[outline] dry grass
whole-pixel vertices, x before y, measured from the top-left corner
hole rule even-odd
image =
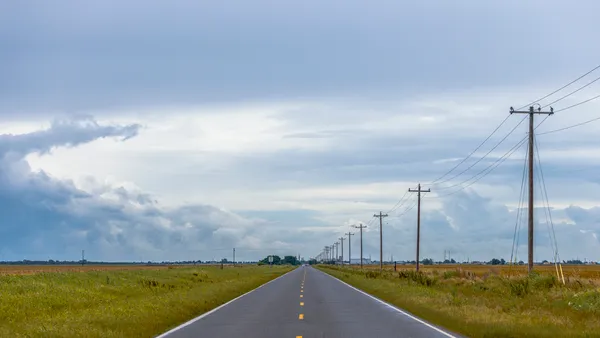
[[[536,267],[540,273],[530,277],[526,276],[522,266],[517,273],[508,275],[508,267],[490,266],[456,266],[424,266],[423,271],[416,274],[414,267],[400,266],[397,272],[393,272],[393,266],[389,267],[380,275],[378,267],[369,266],[363,271],[357,268],[320,266],[323,270],[361,289],[432,322],[471,337],[600,337],[600,290],[597,285],[598,279],[593,278],[599,270],[596,266],[582,266],[566,269],[567,284],[562,286],[547,266]],[[582,280],[575,276],[586,276]]]
[[[467,274],[474,274],[475,276],[482,277],[491,275],[508,276],[527,276],[527,265],[482,265],[460,264],[448,264],[446,265],[420,265],[420,269],[424,272],[429,273],[438,273],[442,274],[446,271],[463,271]],[[600,284],[600,265],[561,265],[565,278],[593,280]],[[545,275],[552,275],[556,276],[556,267],[553,265],[535,265],[534,269],[537,273]],[[397,265],[397,270],[415,270],[414,265]],[[379,271],[379,265],[365,265],[364,269]],[[394,265],[385,265],[383,270],[390,271],[394,271]],[[357,268],[355,265],[353,268]]]
[[[190,266],[177,268],[159,267],[138,268],[124,267],[112,267],[97,271],[93,265],[88,268],[94,271],[78,272],[43,272],[32,273],[0,275],[0,337],[152,337],[234,298],[288,271],[292,267],[264,267],[252,266],[219,268],[212,266]]]

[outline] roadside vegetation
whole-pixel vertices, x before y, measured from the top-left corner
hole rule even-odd
[[[291,270],[292,266],[261,267],[257,266],[227,266],[223,269],[215,266],[196,266],[192,267],[172,267],[159,270],[116,270],[77,272],[43,272],[31,274],[14,274],[0,275],[0,337],[153,337],[253,289]]]
[[[317,268],[379,298],[406,310],[417,316],[455,332],[472,337],[600,337],[600,279],[566,276],[566,286],[550,273],[535,274],[530,277],[524,275],[508,276],[488,268],[487,273],[475,273],[459,268],[438,270],[432,267],[423,272],[405,269],[395,271],[388,269],[380,273],[379,269],[318,265]],[[587,273],[583,271],[583,275],[596,275],[592,272]]]

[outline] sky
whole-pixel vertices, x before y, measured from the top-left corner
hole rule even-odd
[[[0,7],[0,153],[0,260],[41,259],[77,260],[84,249],[88,260],[141,261],[231,259],[235,247],[237,260],[257,260],[271,254],[313,257],[352,230],[352,258],[358,258],[359,235],[352,225],[367,224],[363,237],[365,257],[379,256],[379,224],[373,213],[389,212],[383,223],[383,259],[414,260],[416,234],[416,194],[406,192],[420,183],[431,191],[422,198],[421,256],[441,260],[448,249],[456,260],[510,259],[517,232],[516,259],[526,260],[526,222],[517,222],[525,146],[502,158],[528,133],[524,115],[509,115],[509,107],[519,108],[554,91],[600,64],[600,47],[597,42],[599,2],[581,0],[576,5],[555,1],[301,1],[106,1],[4,2]],[[600,204],[598,166],[600,162],[600,121],[553,133],[547,132],[599,117],[600,99],[552,115],[536,129],[539,154],[546,194],[536,180],[535,260],[553,260],[554,233],[561,259],[600,260]],[[559,110],[600,94],[600,81],[553,103],[600,76],[600,69],[539,103]],[[461,163],[497,126],[501,126],[483,146]],[[553,223],[547,221],[543,200],[547,193]],[[504,160],[491,172],[484,171],[500,159]],[[453,172],[435,181],[458,164]]]

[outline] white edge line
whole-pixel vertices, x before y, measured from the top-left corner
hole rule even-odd
[[[320,271],[328,276],[353,289],[390,308],[418,322],[446,336],[452,338],[459,338],[452,335],[447,332],[424,321],[402,310],[397,307],[390,304],[361,290],[323,271]]]
[[[168,336],[168,335],[173,333],[198,321],[226,306],[257,290],[279,279],[296,270],[297,268],[285,273],[284,274],[261,285],[256,288],[249,291],[225,303],[186,322],[160,335],[154,338],[163,338]]]

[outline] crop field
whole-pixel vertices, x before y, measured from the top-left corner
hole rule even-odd
[[[0,277],[0,337],[153,337],[251,290],[293,268],[284,266],[265,267],[255,266],[227,266],[223,269],[217,266],[89,266],[2,266]]]
[[[525,266],[462,265],[424,265],[418,274],[412,265],[398,265],[395,272],[393,266],[386,266],[383,273],[379,273],[379,266],[369,265],[362,270],[358,267],[319,265],[318,268],[360,289],[429,321],[470,337],[600,337],[600,267],[596,265],[579,265],[563,266],[566,284],[556,278],[555,266],[534,266],[535,273],[528,277]]]

